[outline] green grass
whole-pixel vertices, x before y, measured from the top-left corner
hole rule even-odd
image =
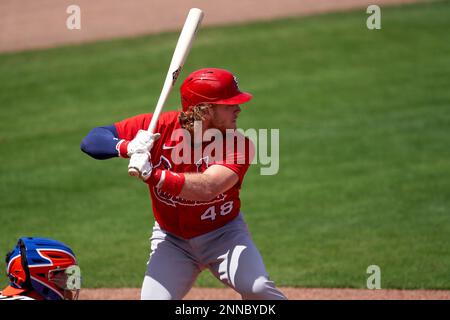
[[[367,266],[374,264],[381,267],[383,288],[423,288],[450,289],[450,89],[450,43],[447,38],[450,27],[450,3],[446,1],[382,9],[382,30],[369,31],[364,24],[368,16],[364,10],[244,25],[201,29],[181,76],[204,66],[225,67],[238,74],[241,88],[253,92],[255,99],[242,111],[239,125],[243,128],[280,128],[280,172],[274,176],[260,176],[258,165],[250,168],[242,192],[242,209],[271,276],[278,285],[310,287],[366,287]],[[78,256],[84,279],[84,287],[140,287],[145,271],[153,219],[145,185],[127,176],[124,160],[95,161],[79,151],[79,142],[92,127],[107,124],[138,113],[150,112],[157,99],[179,33],[168,33],[159,35],[21,53],[0,55],[0,254],[13,247],[18,237],[25,235],[51,237],[68,243]],[[202,286],[221,286],[218,281],[204,272],[196,284]],[[170,110],[179,106],[177,89],[167,102]],[[0,284],[7,284],[4,276]]]

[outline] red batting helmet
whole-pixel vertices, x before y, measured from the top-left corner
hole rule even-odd
[[[195,106],[201,103],[226,104],[232,105],[245,103],[252,99],[252,95],[248,93],[240,91],[238,85],[236,78],[232,73],[224,69],[210,68],[205,68],[193,72],[185,79],[180,89],[183,111],[187,111],[190,107]]]

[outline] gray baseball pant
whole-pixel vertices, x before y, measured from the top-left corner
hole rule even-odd
[[[205,269],[209,269],[216,278],[239,293],[246,300],[271,300],[286,299],[283,293],[276,288],[273,281],[269,280],[261,255],[252,240],[242,214],[221,228],[191,239],[184,239],[169,233],[155,223],[151,239],[151,253],[141,291],[141,300],[181,300],[192,287],[198,275]]]

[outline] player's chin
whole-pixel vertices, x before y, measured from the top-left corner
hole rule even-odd
[[[219,127],[218,128],[221,132],[226,133],[227,130],[235,130],[237,129],[237,125],[236,121],[232,121]]]
[[[237,129],[237,120],[234,120],[229,124],[228,129],[235,130]]]

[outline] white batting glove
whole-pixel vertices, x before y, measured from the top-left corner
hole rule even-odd
[[[130,158],[134,153],[142,153],[149,152],[153,146],[154,142],[160,138],[160,134],[158,133],[153,134],[146,130],[139,130],[137,134],[134,139],[130,141],[127,147],[127,153]]]
[[[143,152],[133,153],[130,158],[128,169],[133,169],[137,170],[139,174],[139,178],[145,181],[146,180],[150,177],[152,170],[152,166],[150,162],[150,154],[147,150],[147,152]]]

